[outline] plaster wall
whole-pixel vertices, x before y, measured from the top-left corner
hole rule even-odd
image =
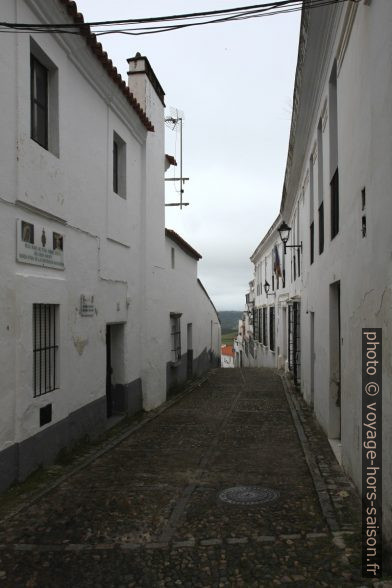
[[[390,191],[392,171],[389,158],[392,148],[392,80],[390,69],[392,46],[392,5],[385,0],[377,3],[350,5],[334,9],[337,17],[329,35],[324,55],[324,62],[318,62],[317,46],[322,23],[313,11],[310,16],[310,32],[305,58],[297,124],[291,157],[295,164],[286,178],[286,197],[282,202],[281,216],[293,229],[291,243],[303,243],[301,275],[295,281],[287,280],[288,299],[301,296],[301,390],[307,402],[313,403],[315,414],[330,439],[340,439],[342,465],[360,489],[361,485],[361,334],[362,328],[382,327],[383,331],[383,499],[383,528],[390,546],[392,538],[392,469],[390,457],[392,445],[391,419],[392,415],[391,312],[391,254],[392,248]],[[331,194],[330,183],[337,159],[339,172],[339,232],[331,238]],[[332,134],[330,77],[337,60],[337,153],[331,154]],[[333,299],[336,284],[340,284],[340,346],[341,350],[340,409],[336,386],[336,334],[338,319]],[[319,252],[318,207],[322,200],[324,207],[324,252]],[[256,264],[269,255],[273,244],[265,238],[252,259]],[[310,264],[310,224],[314,221],[314,263]],[[326,73],[316,80],[310,73],[317,66]],[[314,350],[311,343],[311,313],[314,317]],[[366,236],[362,234],[362,215],[366,215]],[[362,209],[362,190],[366,192],[366,207]],[[291,250],[286,257],[286,264],[293,254]],[[312,362],[314,370],[314,382],[312,386]],[[256,304],[262,304],[261,298],[256,298]],[[315,99],[309,108],[311,95]]]
[[[221,328],[216,311],[197,279],[197,261],[185,252],[173,241],[167,236],[165,242],[166,266],[167,264],[165,298],[166,302],[164,314],[166,329],[166,348],[167,380],[168,389],[174,384],[179,384],[186,379],[186,370],[184,364],[188,348],[187,333],[187,325],[192,323],[192,344],[194,368],[193,375],[199,375],[210,367],[218,366],[220,362]],[[181,353],[183,360],[179,366],[172,366],[170,313],[181,313],[180,321],[181,327]],[[175,252],[175,268],[171,270],[171,250],[174,246]]]
[[[106,418],[106,325],[123,324],[123,347],[115,350],[113,383],[126,389],[128,395],[144,393],[144,407],[148,409],[164,400],[166,391],[165,364],[159,354],[166,332],[166,323],[159,316],[159,302],[163,289],[164,248],[163,147],[163,106],[154,105],[154,96],[149,96],[156,133],[148,133],[135,112],[82,39],[76,36],[10,35],[0,36],[0,70],[4,91],[0,113],[1,136],[0,237],[2,276],[0,287],[1,318],[0,365],[2,388],[0,399],[0,451],[9,448],[5,460],[11,470],[19,458],[25,474],[41,462],[30,444],[39,436],[48,446],[52,434],[54,452],[75,437],[70,428],[83,434],[83,423],[103,428]],[[58,135],[57,148],[46,150],[30,138],[30,52],[52,64],[58,102],[57,117]],[[57,388],[35,399],[33,388],[33,307],[35,303],[58,304]],[[60,233],[64,238],[64,270],[36,266],[16,261],[17,219]],[[2,7],[4,19],[28,22],[61,22],[69,18],[59,3],[6,1]],[[114,131],[126,144],[127,191],[124,198],[113,192],[112,155]],[[81,294],[94,296],[95,313],[91,316],[81,316],[80,299]],[[40,407],[52,403],[52,421],[41,427],[39,421]],[[81,415],[85,407],[91,407],[91,420],[83,412],[76,427],[74,415]],[[154,323],[156,316],[161,322],[161,333]]]

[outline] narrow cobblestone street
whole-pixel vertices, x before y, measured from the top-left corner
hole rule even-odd
[[[360,503],[351,483],[345,478],[335,460],[324,436],[297,394],[289,391],[276,371],[264,369],[213,370],[202,385],[180,398],[155,418],[148,421],[115,446],[36,501],[2,523],[0,541],[0,586],[30,588],[83,586],[106,587],[143,587],[306,586],[365,586],[370,584],[360,579]],[[222,491],[237,486],[257,486],[278,492],[275,500],[259,504],[241,505],[225,502],[218,497]]]

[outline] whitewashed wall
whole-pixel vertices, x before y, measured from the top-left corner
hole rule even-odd
[[[165,244],[166,269],[165,284],[166,288],[165,305],[161,310],[166,326],[166,339],[165,350],[168,388],[178,385],[184,380],[187,349],[188,345],[187,336],[187,325],[192,323],[192,342],[194,369],[194,375],[199,375],[209,367],[218,367],[220,360],[221,330],[219,319],[215,308],[197,279],[197,260],[186,252],[174,241],[166,235]],[[171,366],[172,358],[171,351],[172,347],[170,323],[170,313],[176,313],[181,314],[180,320],[181,326],[181,352],[182,360],[179,366]],[[175,262],[172,269],[172,247],[175,252],[174,256]]]
[[[291,249],[286,256],[286,290],[288,298],[301,297],[301,389],[306,401],[314,406],[314,412],[346,470],[360,490],[361,484],[361,329],[379,327],[383,329],[383,468],[384,529],[387,540],[392,544],[392,470],[390,456],[392,448],[392,430],[390,426],[392,415],[391,313],[392,235],[390,228],[392,217],[390,193],[392,171],[390,156],[392,149],[392,80],[390,74],[392,47],[392,4],[386,0],[367,4],[361,3],[311,11],[305,59],[300,72],[301,86],[286,175],[285,192],[280,215],[293,229],[290,243],[303,243],[301,275],[292,282],[290,272]],[[336,165],[336,155],[331,154],[331,91],[329,82],[335,58],[337,63],[337,161],[339,169],[339,233],[331,240],[331,212],[330,181]],[[331,305],[331,288],[340,281],[341,355],[341,408],[337,407],[333,365],[337,344],[334,339],[337,318]],[[266,236],[253,254],[255,267],[269,256],[275,240],[280,241],[276,232]],[[319,254],[318,208],[322,196],[324,205],[324,252]],[[287,332],[284,320],[278,320],[276,336],[283,348]],[[314,219],[314,263],[310,264],[310,224]],[[262,356],[262,365],[279,365],[277,359]],[[362,237],[362,214],[367,219],[367,235]],[[366,209],[362,211],[361,192],[366,189]],[[314,348],[311,343],[311,323],[314,318]],[[325,51],[319,54],[324,34],[326,41]],[[264,297],[256,297],[256,306],[265,303]],[[339,422],[341,426],[341,436],[339,440]]]

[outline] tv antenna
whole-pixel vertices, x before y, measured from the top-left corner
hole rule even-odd
[[[165,181],[169,181],[180,182],[180,202],[168,203],[164,206],[180,206],[181,210],[183,206],[187,206],[190,204],[183,201],[184,183],[190,179],[183,177],[183,122],[185,118],[183,112],[175,108],[171,107],[170,110],[170,116],[165,118],[165,122],[166,126],[172,130],[179,130],[180,138],[180,177],[166,178],[165,177]]]

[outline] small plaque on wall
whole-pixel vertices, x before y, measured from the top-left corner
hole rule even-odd
[[[80,312],[81,316],[93,316],[95,313],[95,311],[94,296],[90,295],[91,296],[85,295],[81,295],[80,300]]]
[[[64,257],[63,253],[64,237],[63,235],[48,228],[48,227],[38,224],[34,224],[17,218],[17,253],[16,257],[18,262],[56,269],[64,270]]]

